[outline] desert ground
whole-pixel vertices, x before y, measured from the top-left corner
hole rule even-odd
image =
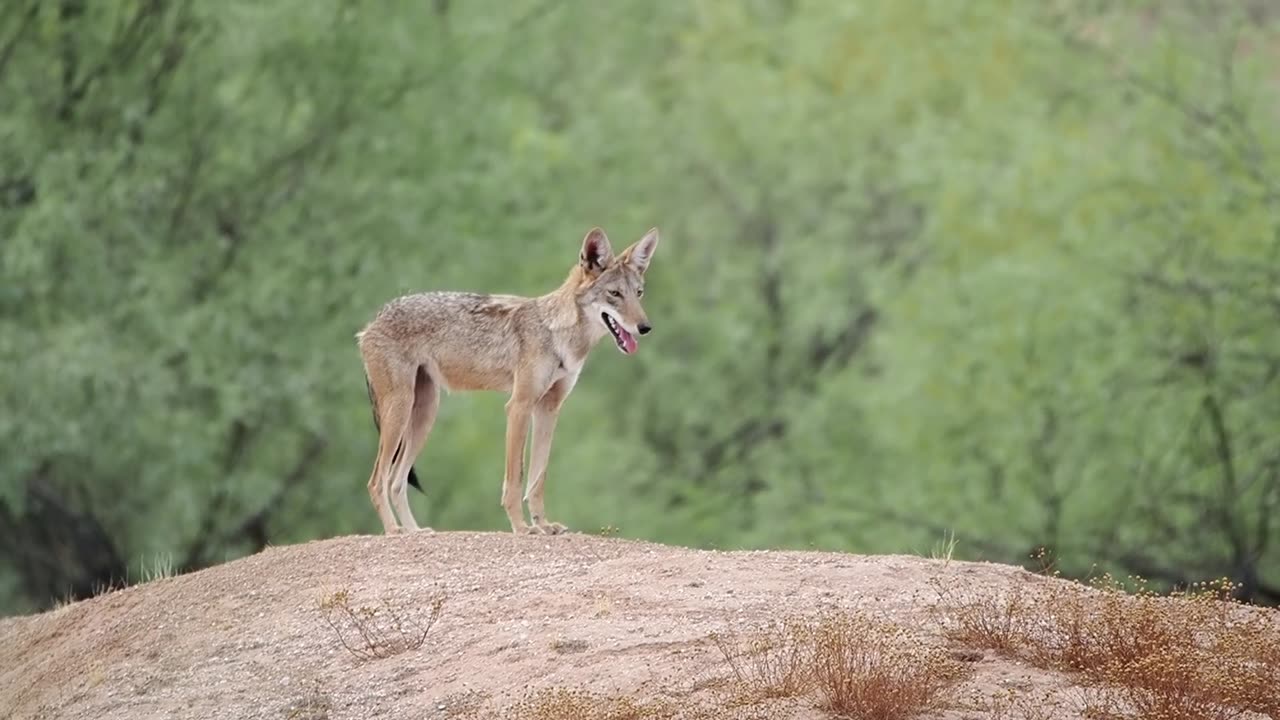
[[[1073,676],[982,647],[960,647],[946,633],[946,605],[984,594],[1069,585],[1064,581],[1010,566],[908,556],[859,556],[830,552],[696,550],[586,534],[552,536],[443,532],[388,536],[352,536],[280,547],[190,574],[163,578],[38,614],[0,620],[0,716],[18,719],[271,718],[282,719],[584,717],[834,717],[816,693],[738,693],[722,638],[744,638],[770,622],[844,612],[906,629],[919,650],[940,653],[961,670],[939,701],[918,717],[963,718],[1014,716],[997,699],[1015,693],[1051,717],[1079,717],[1080,688]],[[562,705],[589,695],[601,711],[555,711],[549,698],[556,692]],[[642,708],[628,714],[613,707],[620,701]]]

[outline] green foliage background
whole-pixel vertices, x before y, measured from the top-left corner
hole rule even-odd
[[[1277,15],[1264,4],[1239,2],[805,1],[692,2],[241,0],[14,0],[0,11],[0,611],[26,611],[160,564],[197,569],[265,546],[380,529],[364,489],[376,443],[353,335],[387,299],[427,288],[542,294],[562,280],[588,227],[602,225],[619,248],[656,224],[664,233],[644,299],[656,329],[633,359],[599,348],[560,418],[547,498],[552,516],[584,531],[614,525],[625,536],[712,547],[785,547],[921,553],[953,531],[959,557],[1023,563],[1035,547],[1050,547],[1068,574],[1102,567],[1174,583],[1229,575],[1255,600],[1280,602],[1280,391],[1280,160]],[[506,530],[499,501],[505,397],[495,394],[450,394],[417,469],[429,494],[412,497],[419,517],[437,529]]]

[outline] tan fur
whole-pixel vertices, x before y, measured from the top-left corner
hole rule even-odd
[[[545,475],[559,409],[575,385],[590,350],[610,332],[600,314],[607,313],[633,336],[649,332],[648,319],[641,305],[644,276],[659,239],[656,227],[615,258],[603,231],[594,227],[584,238],[578,262],[558,289],[537,297],[449,292],[428,292],[403,296],[388,302],[357,336],[379,433],[379,446],[367,489],[386,533],[420,529],[408,505],[407,478],[435,420],[441,390],[462,391],[482,390],[507,392],[506,462],[501,502],[515,533],[555,533],[565,531],[565,526],[546,520],[544,505]],[[522,463],[530,423],[533,430],[526,495],[532,526],[524,521],[520,491]]]

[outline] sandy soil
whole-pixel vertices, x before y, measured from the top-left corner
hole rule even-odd
[[[77,719],[206,718],[483,718],[539,688],[566,687],[637,697],[668,697],[691,705],[715,703],[714,680],[727,673],[721,655],[708,638],[711,633],[829,607],[857,607],[934,634],[938,629],[930,608],[939,600],[931,580],[943,579],[972,591],[1023,583],[1057,582],[1008,566],[895,556],[864,557],[836,553],[703,551],[579,534],[544,537],[489,533],[423,533],[399,536],[355,536],[275,548],[193,574],[155,581],[33,616],[0,619],[0,717]],[[346,590],[356,604],[390,603],[411,617],[426,619],[433,597],[445,597],[443,611],[421,647],[385,659],[359,660],[344,648],[317,604],[338,590]],[[959,693],[984,696],[1011,689],[1065,699],[1072,691],[1066,680],[986,653],[971,655],[976,672]],[[779,704],[771,717],[824,718],[805,703]],[[937,717],[982,718],[989,714],[966,701]],[[1074,717],[1065,709],[1053,717]]]

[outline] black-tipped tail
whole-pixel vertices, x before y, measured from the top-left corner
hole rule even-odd
[[[380,431],[377,399],[374,393],[371,383],[366,374],[366,386],[372,410],[373,421],[376,430]],[[411,465],[408,475],[408,484],[419,490],[420,492],[424,492],[420,484],[416,475],[415,469]],[[403,438],[393,454],[391,462],[394,465],[403,449]]]

